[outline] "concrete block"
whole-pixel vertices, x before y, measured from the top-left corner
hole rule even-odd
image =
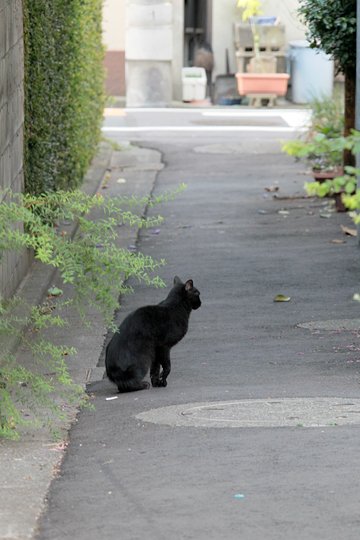
[[[167,62],[127,62],[127,101],[126,103],[128,107],[163,107],[170,103],[172,98],[172,78],[171,63]]]
[[[22,168],[19,173],[16,177],[12,182],[12,190],[17,193],[18,192],[22,192],[24,188],[24,172],[23,168]]]
[[[144,0],[139,3],[135,3],[127,2],[126,21],[128,27],[133,26],[152,27],[162,25],[171,25],[173,15],[171,2],[159,2],[155,3]]]
[[[3,107],[6,102],[7,98],[7,91],[6,93],[7,85],[7,66],[8,66],[6,57],[3,57],[0,61],[0,108]]]
[[[24,91],[22,83],[16,88],[14,93],[10,97],[7,107],[8,111],[8,115],[11,120],[8,128],[10,132],[10,137],[13,138],[17,132],[18,132],[24,121]],[[0,122],[0,141],[1,139],[1,132],[2,128]],[[1,152],[1,145],[0,147],[0,154]]]
[[[173,54],[173,41],[172,20],[173,16],[172,5],[169,1],[156,4],[128,4],[127,9],[127,25],[125,49],[126,53],[126,59],[137,60],[163,60],[171,61]]]
[[[13,45],[15,41],[15,27],[13,17],[13,2],[9,2],[5,8],[5,13],[6,35],[6,53],[10,50]]]
[[[3,1],[1,5],[0,3],[0,59],[1,59],[5,56],[6,52],[6,44],[7,26],[6,24],[5,9]]]
[[[23,60],[23,44],[21,40],[17,44],[12,47],[8,54],[6,58],[7,62],[7,85],[6,89],[8,98],[15,92],[17,87],[22,83],[24,75]]]
[[[126,47],[125,52],[127,60],[152,60],[171,61],[173,52],[173,41],[172,26],[162,26],[157,28],[135,27],[129,28],[126,35]]]
[[[22,40],[23,32],[22,2],[21,0],[12,0],[8,2],[4,10],[4,14],[3,18],[5,22],[6,30],[6,50],[9,51],[18,41]]]
[[[22,40],[23,34],[23,27],[22,4],[22,0],[14,0],[11,2],[12,6],[14,35],[14,44],[18,41]]]
[[[9,144],[10,138],[9,117],[8,110],[8,105],[4,104],[2,108],[0,108],[0,156],[3,154],[6,148]]]
[[[10,168],[11,166],[11,173],[10,171],[12,184],[13,187],[13,183],[19,174],[23,167],[23,132],[22,127],[16,134],[12,142],[11,149],[11,158],[10,156],[11,163]]]
[[[11,175],[11,163],[10,146],[8,146],[5,151],[0,157],[0,185],[1,189],[5,189],[10,187],[12,182]]]

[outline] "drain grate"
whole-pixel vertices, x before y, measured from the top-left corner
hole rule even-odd
[[[146,422],[175,426],[194,427],[238,428],[245,427],[321,427],[341,425],[360,424],[360,399],[330,398],[284,398],[282,399],[251,399],[232,401],[184,404],[154,409],[138,414],[136,418]]]

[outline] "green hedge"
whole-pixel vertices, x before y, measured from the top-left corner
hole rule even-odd
[[[48,190],[71,189],[79,186],[99,142],[104,102],[103,82],[104,78],[103,63],[104,50],[102,44],[102,0],[23,0],[24,13],[25,59],[25,183],[27,191],[38,194]]]

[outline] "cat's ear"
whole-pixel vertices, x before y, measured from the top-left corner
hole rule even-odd
[[[185,286],[185,290],[187,291],[191,291],[189,290],[193,289],[193,281],[194,280],[190,279],[186,281]]]
[[[181,279],[177,276],[175,276],[174,279],[174,285],[178,285],[183,283],[182,282]]]

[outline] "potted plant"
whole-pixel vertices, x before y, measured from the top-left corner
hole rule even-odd
[[[243,9],[242,18],[243,22],[249,22],[253,38],[254,50],[254,56],[250,61],[248,73],[236,73],[239,95],[260,94],[282,96],[286,94],[289,75],[284,73],[276,73],[276,58],[272,55],[266,54],[260,52],[260,43],[259,28],[257,24],[257,17],[263,14],[261,0],[238,0],[236,6]]]
[[[316,181],[320,182],[343,175],[342,163],[343,149],[349,146],[349,142],[343,137],[328,138],[324,133],[316,133],[310,141],[298,140],[288,141],[282,146],[282,150],[298,159],[305,158],[310,162],[313,176]]]
[[[346,207],[343,195],[352,195],[355,193],[357,184],[357,176],[360,172],[360,169],[357,169],[351,166],[347,166],[345,169],[345,174],[341,176],[336,177],[332,180],[327,180],[321,183],[317,181],[305,183],[305,189],[308,195],[313,196],[317,196],[321,198],[329,196],[333,197],[335,201],[335,205],[338,212],[342,212],[346,211]]]

